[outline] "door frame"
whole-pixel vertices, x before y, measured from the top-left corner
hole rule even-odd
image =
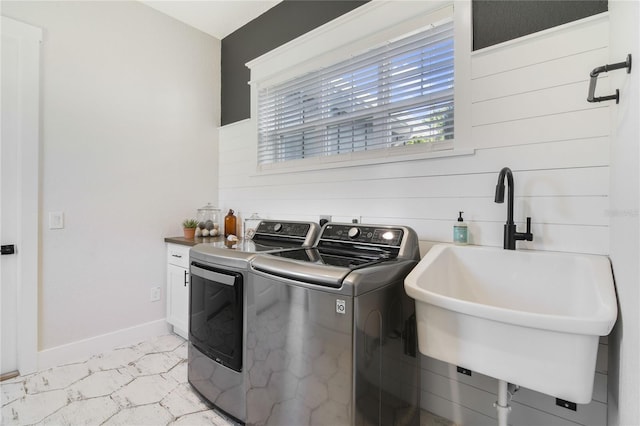
[[[17,263],[17,288],[18,302],[17,327],[17,366],[21,375],[28,374],[37,371],[38,365],[38,289],[40,274],[39,249],[40,221],[39,209],[40,159],[40,47],[42,40],[42,29],[2,16],[2,35],[15,38],[19,41],[19,64],[21,76],[20,87],[20,126],[21,138],[18,148],[19,157],[18,234],[16,244],[19,255]]]

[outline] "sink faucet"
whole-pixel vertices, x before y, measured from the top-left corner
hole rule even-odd
[[[503,247],[504,249],[515,250],[517,240],[522,240],[533,241],[533,235],[531,232],[531,218],[527,216],[527,227],[525,233],[517,232],[516,230],[516,226],[513,220],[514,200],[514,188],[513,175],[511,169],[505,166],[500,172],[496,189],[494,202],[499,203],[504,203],[504,193],[505,189],[504,182],[506,175],[509,190],[508,194],[507,221],[504,226],[504,240]]]

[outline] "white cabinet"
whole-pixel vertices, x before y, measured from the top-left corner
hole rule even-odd
[[[186,339],[188,338],[189,308],[189,246],[168,243],[167,246],[167,288],[166,292],[167,308],[167,322],[173,326],[173,331]]]

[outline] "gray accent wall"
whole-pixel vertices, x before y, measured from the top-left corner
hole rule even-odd
[[[250,71],[244,64],[364,4],[369,1],[345,0],[334,1],[330,0],[285,0],[260,16],[224,38],[221,44],[221,122],[222,126],[250,117]]]
[[[526,35],[607,11],[608,5],[608,0],[543,0],[514,0],[510,1],[498,0],[472,0],[473,26],[473,50],[477,50]]]
[[[250,71],[244,64],[330,21],[368,2],[368,0],[285,0],[257,18],[237,30],[223,39],[221,45],[221,125],[230,124],[250,117]],[[473,0],[473,51],[603,12],[608,10],[608,0],[515,0],[511,1],[497,0]]]

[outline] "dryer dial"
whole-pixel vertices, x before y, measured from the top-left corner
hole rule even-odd
[[[359,228],[357,227],[353,227],[349,229],[348,234],[349,238],[353,239],[357,238],[360,234],[361,232]]]

